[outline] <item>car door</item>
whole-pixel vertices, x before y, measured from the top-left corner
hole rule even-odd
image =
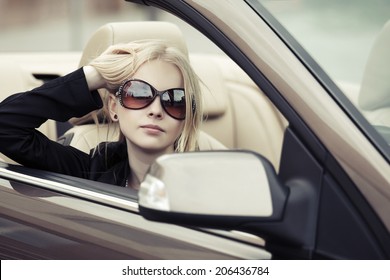
[[[0,259],[52,259],[75,260],[88,259],[93,260],[106,259],[254,259],[270,258],[270,254],[263,249],[259,238],[226,233],[222,234],[203,230],[198,230],[166,224],[147,221],[139,215],[136,194],[130,192],[126,189],[63,175],[0,163]]]
[[[282,183],[289,191],[289,198],[281,221],[274,221],[271,232],[266,239],[266,248],[271,251],[274,258],[334,258],[357,259],[378,259],[390,257],[390,223],[388,214],[390,210],[390,183],[389,146],[383,139],[344,95],[332,80],[297,42],[258,1],[204,1],[142,1],[171,12],[189,23],[211,39],[239,65],[265,93],[288,121],[289,125],[285,132],[278,176]],[[258,226],[250,225],[247,230],[261,235],[269,225],[259,222]]]

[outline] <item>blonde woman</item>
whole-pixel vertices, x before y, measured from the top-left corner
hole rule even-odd
[[[112,46],[88,65],[69,74],[49,82],[29,92],[12,95],[0,104],[0,151],[21,164],[28,166],[131,188],[138,189],[151,163],[159,156],[167,153],[193,151],[197,149],[198,130],[202,116],[201,100],[199,82],[186,57],[179,50],[160,41],[141,41],[125,44]],[[35,129],[48,119],[65,121],[72,117],[79,117],[103,107],[101,96],[105,96],[104,109],[110,121],[118,124],[122,135],[117,142],[102,143],[88,155],[74,148],[51,141]]]

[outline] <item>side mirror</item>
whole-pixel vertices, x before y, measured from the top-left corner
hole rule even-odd
[[[202,151],[204,152],[181,153],[162,156],[152,165],[145,179],[141,185],[139,193],[139,211],[143,217],[150,220],[189,226],[234,230],[251,233],[266,240],[266,249],[275,255],[289,256],[295,258],[310,258],[314,247],[317,222],[318,200],[318,195],[306,181],[298,179],[294,182],[290,182],[289,186],[282,184],[270,162],[263,157],[253,152],[245,151]]]
[[[289,190],[281,185],[273,167],[265,158],[255,153],[247,151],[209,151],[207,152],[181,153],[162,156],[152,165],[140,188],[139,195],[139,209],[142,216],[151,220],[186,225],[228,229],[236,229],[242,227],[242,225],[270,221],[281,220]]]

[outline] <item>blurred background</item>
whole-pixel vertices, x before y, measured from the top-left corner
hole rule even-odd
[[[323,68],[333,79],[347,81],[354,83],[360,83],[368,57],[370,51],[377,36],[384,25],[390,18],[390,0],[259,0],[264,6],[270,10],[273,14]]]
[[[61,51],[81,51],[89,37],[96,29],[108,22],[121,21],[160,20],[174,22],[181,28],[186,39],[189,50],[194,52],[221,53],[219,49],[200,33],[182,21],[162,11],[126,2],[122,0],[0,0],[0,52]],[[333,78],[356,82],[360,82],[368,55],[375,38],[384,24],[390,17],[390,0],[258,0],[271,11],[277,18],[298,40],[304,47]]]
[[[14,51],[81,51],[90,35],[101,26],[109,22],[127,21],[160,20],[174,22],[180,26],[186,38],[190,50],[209,52],[220,52],[217,48],[193,28],[169,14],[151,7],[146,7],[121,0],[0,0],[0,52]]]

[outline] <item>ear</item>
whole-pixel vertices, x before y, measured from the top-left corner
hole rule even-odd
[[[110,115],[110,117],[113,122],[117,122],[118,120],[117,107],[118,105],[116,97],[112,94],[109,94],[108,99],[109,97],[108,103],[107,101],[108,106],[108,110]]]

